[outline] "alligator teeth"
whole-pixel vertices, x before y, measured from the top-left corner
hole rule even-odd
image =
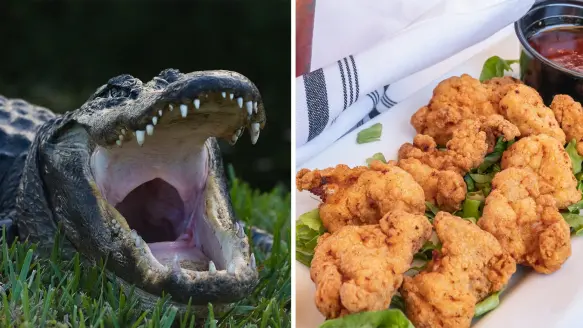
[[[118,137],[119,140],[122,141],[123,141],[124,137],[121,133]]]
[[[256,144],[257,141],[259,137],[260,131],[260,124],[258,123],[252,123],[251,125],[251,129],[250,133],[251,137],[251,141],[253,145]]]
[[[116,140],[116,144],[120,147],[122,146],[122,141],[120,140]]]
[[[180,107],[180,111],[183,118],[185,118],[187,116],[188,110],[187,106],[183,104],[181,104]]]
[[[247,103],[246,101],[246,107],[248,114],[248,115],[252,115],[253,109],[253,103],[252,101],[248,101]]]
[[[169,104],[168,107],[169,111],[173,111],[174,108],[172,104]]]
[[[250,265],[253,270],[257,269],[256,268],[256,260],[254,254],[252,253],[250,257]]]
[[[242,108],[243,104],[243,99],[242,97],[238,97],[237,99],[237,103],[240,108]]]
[[[237,137],[239,137],[243,134],[244,130],[244,128],[242,127],[238,129],[237,132]]]
[[[181,270],[181,268],[179,262],[178,256],[175,253],[174,258],[172,263],[172,267],[173,271],[178,272],[182,271]]]
[[[125,135],[126,134],[126,130],[122,128],[121,130],[121,134]]]
[[[132,239],[134,239],[138,236],[137,232],[133,229],[130,231],[130,235]]]
[[[227,268],[227,272],[230,274],[234,275],[235,273],[236,268],[235,261],[231,261],[228,266]]]
[[[258,103],[256,102],[254,102],[253,105],[254,112],[257,113],[258,111]]]
[[[138,235],[135,239],[134,241],[137,248],[141,248],[143,243],[142,238]]]
[[[244,238],[245,236],[244,230],[242,226],[241,225],[237,225],[237,236],[240,238]]]
[[[150,124],[149,123],[146,127],[146,131],[149,136],[153,135],[154,131],[154,126]]]
[[[238,135],[236,134],[234,134],[231,139],[232,143],[236,143],[238,139]]]
[[[137,143],[141,146],[144,144],[145,140],[145,131],[143,130],[137,130],[135,131]]]
[[[161,110],[158,111],[159,116],[162,116],[163,115],[163,111]]]
[[[229,93],[230,100],[233,100],[234,96],[235,95],[231,93],[230,95]]]
[[[222,97],[225,98],[226,98],[226,92],[221,92]]]
[[[194,105],[196,109],[199,109],[200,107],[200,101],[199,99],[195,99],[193,102]]]
[[[155,115],[152,119],[153,126],[154,125],[156,125],[158,121],[158,117],[156,116]]]
[[[209,261],[209,273],[213,274],[216,273],[217,270],[215,265],[213,261]]]

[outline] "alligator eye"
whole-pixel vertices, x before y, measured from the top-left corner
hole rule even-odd
[[[109,98],[115,98],[124,97],[128,97],[129,93],[129,92],[127,89],[123,88],[113,88],[109,89]]]

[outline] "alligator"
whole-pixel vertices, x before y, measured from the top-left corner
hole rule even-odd
[[[182,73],[175,69],[166,69],[147,83],[127,74],[114,77],[98,89],[80,108],[58,115],[43,107],[34,105],[20,99],[10,99],[0,96],[0,223],[18,239],[36,243],[38,254],[50,254],[58,235],[62,236],[60,247],[63,258],[71,258],[76,252],[92,264],[105,259],[106,270],[126,291],[133,290],[143,308],[151,308],[163,294],[170,294],[172,304],[184,310],[189,301],[195,314],[205,316],[209,301],[219,313],[250,294],[258,282],[257,265],[244,224],[234,216],[217,138],[225,139],[233,146],[247,129],[254,145],[267,120],[261,96],[253,82],[239,73],[222,70]],[[251,241],[269,251],[272,235],[251,226]]]

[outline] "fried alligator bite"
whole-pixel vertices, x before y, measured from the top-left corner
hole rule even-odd
[[[406,143],[401,146],[398,153],[399,160],[407,158],[415,158],[433,168],[439,170],[448,170],[456,172],[463,175],[483,162],[484,158],[489,151],[492,151],[498,136],[503,136],[505,140],[512,140],[521,134],[516,127],[499,115],[491,115],[491,116],[465,120],[454,130],[451,140],[447,142],[445,151],[438,149],[435,141],[432,137],[425,135],[419,135],[415,136],[413,144]]]
[[[296,185],[299,190],[307,190],[321,198],[322,202],[319,209],[320,216],[324,226],[328,232],[334,232],[344,226],[351,225],[357,225],[376,224],[389,210],[403,210],[410,213],[423,214],[425,210],[425,200],[423,190],[410,174],[395,165],[385,164],[379,161],[373,161],[369,167],[363,166],[351,168],[345,165],[338,165],[334,168],[330,168],[322,170],[301,169],[296,176]]]
[[[434,226],[437,234],[442,244],[440,254],[436,254],[425,270],[414,277],[405,277],[401,291],[406,304],[406,315],[417,328],[458,328],[469,327],[475,310],[475,305],[489,295],[502,289],[508,282],[511,276],[516,270],[516,263],[512,257],[505,252],[495,237],[471,222],[442,211],[437,214],[434,220]]]
[[[441,209],[450,212],[460,209],[462,203],[466,196],[467,187],[462,176],[456,172],[447,170],[442,171],[435,169],[415,158],[408,158],[398,161],[398,166],[410,173],[415,180],[420,184],[424,191],[425,200],[436,205]]]
[[[571,254],[570,233],[570,228],[559,212],[551,195],[541,195],[537,175],[526,169],[512,167],[503,170],[496,175],[492,182],[492,190],[486,199],[482,218],[478,221],[478,225],[495,236],[506,251],[520,264],[532,267],[538,272],[548,274],[558,270]]]
[[[404,273],[409,269],[413,260],[413,256],[430,237],[432,230],[431,225],[424,215],[412,214],[399,210],[388,212],[377,225],[351,226],[344,226],[332,234],[326,233],[319,238],[310,269],[311,277],[316,285],[315,303],[320,312],[328,319],[335,318],[357,312],[382,310],[388,308],[392,297],[401,285]]]
[[[566,135],[567,143],[574,139],[575,139],[577,144],[577,150],[580,155],[583,155],[583,109],[580,103],[575,101],[573,98],[567,95],[556,95],[553,100],[550,106],[561,128]]]
[[[563,146],[558,140],[547,135],[542,134],[526,137],[521,139],[515,143],[504,152],[501,162],[501,169],[513,167],[526,169],[538,176],[538,189],[541,194],[548,194],[555,198],[557,207],[562,209],[581,200],[581,194],[577,188],[577,182],[572,170],[570,158]]]
[[[473,78],[469,75],[463,74],[464,75],[451,77],[440,82],[433,91],[433,96],[427,106],[420,108],[411,118],[411,123],[418,133],[430,136],[440,145],[445,145],[451,138],[454,131],[460,123],[467,119],[483,116],[487,116],[498,113],[490,101],[490,91],[478,80]]]
[[[536,90],[528,86],[522,84],[512,87],[500,101],[499,106],[501,115],[518,127],[522,137],[540,134],[546,134],[556,139],[563,145],[566,138],[565,134],[559,125],[552,110],[545,105],[541,97]]]
[[[500,112],[499,105],[500,101],[511,89],[520,84],[524,84],[518,79],[514,78],[510,76],[506,76],[502,77],[496,77],[483,82],[483,84],[489,92],[489,98],[490,102],[498,114]]]

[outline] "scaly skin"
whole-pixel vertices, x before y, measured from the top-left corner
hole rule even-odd
[[[240,74],[227,71],[204,71],[185,74],[169,68],[145,84],[129,75],[114,77],[101,87],[78,109],[59,115],[21,100],[10,100],[0,96],[0,225],[6,226],[8,233],[38,244],[39,255],[49,254],[59,227],[64,238],[62,252],[66,258],[77,252],[92,263],[107,257],[107,270],[126,288],[134,284],[145,308],[152,307],[163,292],[170,294],[175,305],[182,309],[190,298],[197,314],[204,317],[208,302],[213,302],[219,311],[248,295],[256,285],[258,277],[255,260],[242,224],[235,219],[223,169],[220,151],[215,137],[225,138],[233,145],[247,127],[254,144],[267,120],[259,92],[253,83]],[[124,150],[134,155],[158,146],[156,139],[168,142],[169,149],[185,144],[201,154],[201,165],[208,174],[203,184],[201,203],[203,218],[197,219],[190,216],[201,249],[210,260],[206,270],[191,270],[157,262],[147,245],[103,193],[103,185],[96,176],[95,152],[100,151],[124,157]],[[272,240],[269,234],[251,227],[254,244],[269,252]],[[152,155],[144,155],[144,162]],[[186,151],[184,156],[195,156]]]

